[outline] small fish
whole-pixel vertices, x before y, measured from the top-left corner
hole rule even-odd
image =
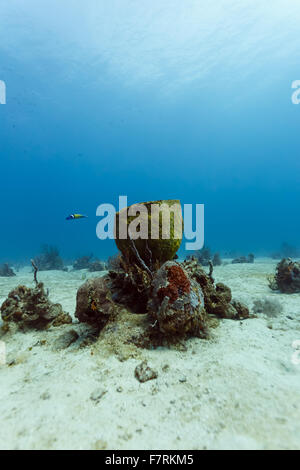
[[[72,214],[70,215],[67,217],[66,216],[66,220],[74,220],[84,218],[85,218],[89,217],[81,214]]]

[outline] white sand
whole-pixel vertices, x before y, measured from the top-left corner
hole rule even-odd
[[[75,344],[62,351],[54,351],[53,341],[71,326],[53,328],[46,332],[37,332],[8,334],[1,338],[6,344],[7,364],[0,367],[0,449],[250,449],[300,449],[300,365],[292,364],[293,340],[300,340],[300,294],[284,295],[271,292],[267,287],[266,275],[274,271],[276,263],[262,258],[252,265],[228,265],[215,268],[215,279],[230,285],[233,295],[252,307],[254,299],[269,296],[280,300],[284,307],[283,313],[275,319],[262,314],[258,318],[241,322],[222,320],[218,328],[213,330],[211,340],[190,339],[181,349],[134,350],[128,358],[108,352],[106,345],[101,343],[79,349]],[[65,310],[73,314],[75,308],[76,290],[83,282],[83,271],[74,273],[54,272],[40,273],[39,277],[50,290],[51,300],[60,302]],[[0,303],[4,300],[11,289],[21,283],[32,286],[32,275],[29,268],[14,278],[0,278]],[[158,371],[158,378],[141,385],[134,376],[134,369],[143,359],[147,359],[150,366]]]

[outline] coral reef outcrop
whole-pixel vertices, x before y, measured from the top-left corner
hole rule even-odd
[[[206,313],[204,307],[204,297],[200,285],[194,280],[190,278],[188,274],[180,264],[174,261],[170,261],[165,263],[156,273],[153,279],[151,297],[148,303],[147,308],[152,321],[157,322],[160,332],[173,336],[191,334],[198,337],[206,331]]]
[[[0,266],[0,277],[11,277],[16,276],[16,275],[13,270],[8,264],[9,263],[4,263],[4,264]]]
[[[42,283],[38,283],[34,288],[29,288],[25,286],[19,286],[8,294],[8,298],[5,300],[0,309],[3,322],[7,324],[14,321],[20,328],[30,328],[43,329],[52,326],[58,326],[67,323],[73,323],[70,315],[64,312],[60,304],[55,304],[50,301]]]
[[[153,347],[166,343],[170,344],[189,336],[208,337],[209,326],[215,326],[219,318],[238,319],[249,318],[249,309],[240,302],[232,299],[230,288],[222,283],[215,284],[213,277],[213,263],[209,258],[208,263],[210,268],[208,274],[195,258],[190,258],[183,263],[175,261],[176,251],[180,244],[180,240],[160,238],[156,240],[135,240],[129,237],[125,240],[117,238],[116,243],[122,254],[108,260],[109,273],[104,277],[87,281],[78,291],[77,296],[76,317],[81,321],[97,327],[108,332],[114,330],[113,325],[120,322],[120,318],[143,317],[139,323],[139,327],[145,326],[143,334],[133,335],[128,341],[140,346]],[[120,212],[116,217],[116,227],[120,217]],[[178,201],[166,201],[170,204]],[[214,258],[218,265],[218,256]]]
[[[222,283],[215,284],[212,275],[212,263],[209,274],[205,272],[203,267],[193,258],[183,263],[172,261],[165,262],[158,270],[153,272],[143,269],[137,263],[130,265],[121,257],[116,269],[111,271],[104,277],[87,281],[78,291],[77,298],[76,316],[80,321],[88,323],[102,329],[107,323],[117,321],[120,317],[120,312],[127,312],[128,318],[136,313],[147,315],[148,321],[145,328],[144,333],[132,340],[136,345],[147,347],[157,345],[173,343],[184,337],[195,336],[204,338],[208,336],[210,326],[215,326],[218,318],[237,319],[244,319],[249,318],[249,309],[240,302],[232,299],[231,291],[229,287]]]
[[[79,289],[77,293],[76,310],[75,315],[80,322],[84,322],[96,327],[101,328],[107,323],[107,321],[115,317],[119,311],[117,304],[112,299],[112,294],[110,288],[110,280],[108,276],[105,276],[100,278],[91,279],[85,282]]]
[[[289,258],[284,258],[277,264],[276,269],[275,275],[268,278],[269,282],[269,286],[271,290],[278,290],[283,293],[300,293],[300,262],[294,262]]]
[[[233,300],[232,299],[231,291],[229,287],[222,283],[215,284],[212,275],[212,269],[208,275],[199,263],[195,259],[191,259],[184,262],[183,265],[186,270],[190,275],[201,286],[204,297],[204,304],[206,312],[219,318],[242,319],[249,318],[249,309],[241,303]]]
[[[111,280],[111,285],[112,299],[116,302],[128,308],[136,313],[145,313],[147,310],[147,303],[149,299],[152,279],[152,273],[146,270],[141,266],[136,263],[129,264],[124,260],[122,258],[122,268],[109,271],[109,276]]]
[[[59,250],[55,247],[47,245],[42,246],[42,251],[40,255],[34,258],[34,262],[36,265],[39,271],[56,270],[64,270],[64,264],[62,259],[59,254]]]

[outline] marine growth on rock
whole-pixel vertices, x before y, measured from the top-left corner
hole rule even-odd
[[[208,259],[209,271],[208,274],[195,258],[191,258],[182,263],[175,261],[174,259],[181,240],[166,239],[161,236],[155,240],[150,238],[146,240],[129,238],[124,239],[118,238],[118,230],[119,220],[122,215],[120,211],[116,216],[116,243],[121,252],[120,256],[109,259],[109,273],[104,277],[87,281],[78,291],[77,295],[76,316],[78,320],[108,330],[106,324],[117,319],[120,313],[124,314],[124,310],[133,314],[146,314],[149,322],[144,335],[135,338],[136,344],[158,344],[164,338],[171,341],[190,336],[207,337],[209,326],[216,323],[212,318],[244,319],[249,317],[249,309],[240,302],[232,299],[231,291],[229,287],[222,283],[214,284],[212,260]],[[160,204],[166,203],[170,204],[177,201],[156,201]],[[125,208],[126,216],[130,208]]]
[[[300,262],[294,262],[289,258],[284,258],[277,264],[276,269],[275,276],[269,277],[269,285],[270,289],[274,290],[278,290],[283,293],[296,293],[300,292]]]
[[[174,336],[179,335],[190,334],[198,336],[206,330],[206,313],[204,307],[204,298],[202,290],[200,286],[195,280],[191,279],[183,267],[178,262],[170,261],[165,263],[156,273],[153,279],[151,297],[147,305],[148,311],[153,321],[157,323],[160,331],[165,334]]]
[[[19,286],[9,293],[8,297],[1,306],[1,314],[3,322],[7,324],[11,322],[16,323],[21,328],[33,328],[40,329],[47,328],[50,326],[58,326],[67,323],[73,323],[70,315],[64,312],[60,304],[55,304],[50,301],[42,283],[38,283],[35,288],[29,288],[25,286]]]
[[[76,316],[80,322],[84,322],[96,327],[103,327],[109,319],[112,319],[118,312],[118,305],[111,299],[110,280],[107,276],[99,278],[91,279],[85,282],[79,289],[77,293],[75,317]]]

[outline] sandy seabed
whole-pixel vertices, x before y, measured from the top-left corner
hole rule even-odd
[[[276,318],[260,313],[257,318],[242,321],[222,320],[217,328],[213,330],[209,340],[192,338],[179,348],[148,350],[138,348],[130,355],[125,357],[93,345],[78,348],[75,343],[63,350],[53,349],[53,341],[67,329],[80,328],[76,324],[40,331],[8,333],[0,339],[6,343],[6,364],[0,366],[0,449],[7,449],[179,449],[300,449],[300,366],[293,362],[293,342],[300,339],[300,294],[286,295],[275,293],[269,290],[266,276],[274,271],[277,262],[269,259],[259,259],[252,265],[226,265],[215,268],[214,275],[216,281],[226,283],[232,290],[234,297],[244,302],[252,309],[254,299],[267,297],[279,299],[284,309]],[[39,278],[49,290],[51,300],[62,304],[65,311],[74,315],[77,289],[84,281],[84,277],[96,276],[82,272],[52,272],[39,273]],[[4,301],[10,290],[19,284],[34,286],[30,267],[22,270],[13,278],[0,278],[0,304]],[[158,373],[158,378],[141,384],[134,376],[135,367],[145,359]]]

